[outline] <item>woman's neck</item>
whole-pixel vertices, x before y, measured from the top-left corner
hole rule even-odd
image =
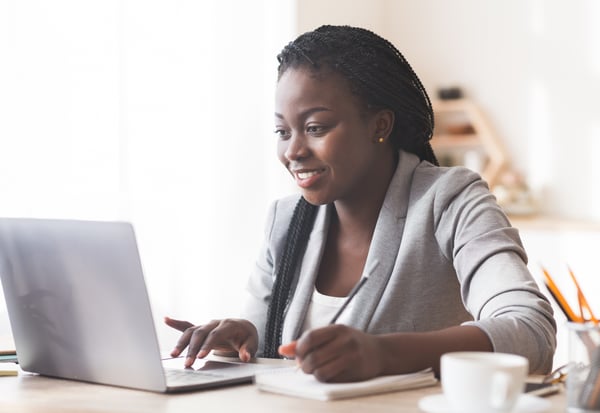
[[[357,191],[353,197],[334,201],[334,206],[337,223],[342,237],[346,235],[372,234],[376,224],[380,211],[385,199],[388,189],[398,164],[398,155],[396,151],[390,151],[385,159],[370,177],[370,181],[364,185],[361,191]]]

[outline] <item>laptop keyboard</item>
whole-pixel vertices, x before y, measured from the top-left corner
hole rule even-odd
[[[215,381],[215,379],[224,379],[228,377],[227,375],[212,372],[187,369],[173,369],[167,368],[164,369],[167,382],[170,385],[181,385]]]

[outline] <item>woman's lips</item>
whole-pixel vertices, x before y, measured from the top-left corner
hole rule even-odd
[[[295,178],[297,185],[303,188],[308,188],[315,184],[319,180],[323,173],[325,169],[316,169],[312,170],[301,170],[293,171],[293,175]]]

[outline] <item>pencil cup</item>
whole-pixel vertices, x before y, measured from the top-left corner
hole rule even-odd
[[[593,323],[584,323],[568,322],[568,346],[569,362],[567,372],[567,411],[571,413],[600,412],[600,325]]]

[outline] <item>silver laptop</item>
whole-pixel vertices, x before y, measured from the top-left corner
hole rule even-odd
[[[205,362],[197,361],[199,369],[166,369],[162,361],[133,228],[131,224],[122,222],[97,222],[89,221],[0,218],[0,274],[19,362],[23,370],[49,376],[161,392],[186,391],[240,383],[251,382],[257,370],[274,368],[265,364],[211,361]],[[183,368],[183,358],[176,363]]]

